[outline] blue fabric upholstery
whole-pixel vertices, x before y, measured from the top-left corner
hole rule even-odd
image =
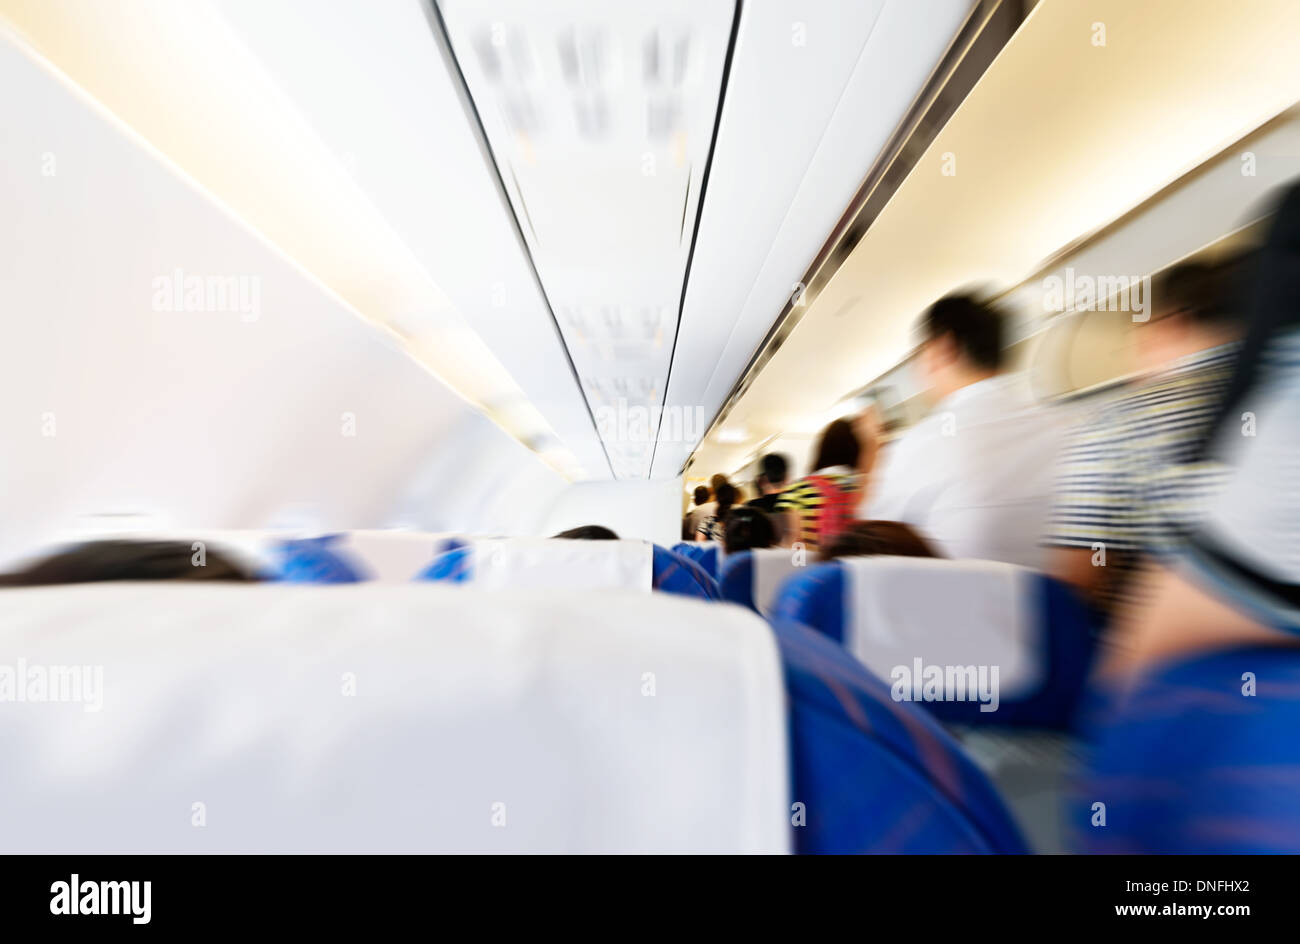
[[[718,587],[722,599],[744,606],[759,613],[753,592],[754,566],[753,554],[749,551],[743,551],[728,556],[718,577]]]
[[[716,582],[699,563],[685,558],[655,544],[653,551],[653,581],[654,589],[665,592],[714,600],[720,599]]]
[[[1077,720],[1077,711],[1092,665],[1103,617],[1083,602],[1068,586],[1040,574],[1032,582],[1034,597],[1033,609],[1045,659],[1043,682],[1035,691],[1013,698],[1002,698],[996,712],[981,712],[976,701],[939,701],[919,703],[943,721],[982,726],[1046,728],[1056,730],[1073,730]],[[843,644],[853,615],[845,610],[846,571],[835,561],[813,566],[785,581],[774,606],[773,619],[799,622]]]
[[[773,605],[773,619],[797,622],[816,630],[837,642],[843,643],[846,633],[845,595],[846,573],[836,561],[812,566],[786,580],[782,586]]]
[[[793,801],[804,804],[806,823],[793,828],[795,850],[802,854],[833,853],[1026,853],[1024,840],[993,787],[938,723],[915,705],[893,702],[887,687],[833,641],[797,623],[778,621],[773,627],[782,656],[789,700]]]
[[[282,540],[274,546],[274,564],[268,578],[282,582],[327,584],[359,582],[370,578],[363,566],[344,552],[331,546],[343,537],[340,533],[311,538]]]
[[[697,562],[712,579],[716,580],[719,574],[719,562],[722,557],[720,546],[714,543],[702,544],[703,549],[697,558]]]
[[[697,563],[654,544],[652,560],[653,589],[663,592],[714,600],[720,599],[715,582]],[[436,556],[432,562],[416,579],[434,581],[464,583],[472,580],[470,547],[462,546]]]
[[[1080,786],[1074,793],[1070,823],[1078,848],[1097,853],[1212,854],[1300,854],[1300,693],[1300,650],[1248,646],[1167,664],[1145,675],[1127,695],[1100,694],[1101,715],[1091,727],[1091,756]],[[1095,803],[1104,803],[1105,825],[1093,825]],[[1254,675],[1255,695],[1244,694],[1246,672]]]
[[[694,561],[697,552],[701,546],[698,542],[679,542],[671,547],[671,551]]]
[[[699,564],[715,581],[719,575],[719,563],[722,557],[719,545],[713,542],[682,542],[673,546],[672,551]]]

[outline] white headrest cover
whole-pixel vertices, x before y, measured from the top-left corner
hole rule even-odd
[[[345,533],[339,544],[340,549],[355,558],[365,569],[368,577],[382,583],[403,583],[414,579],[433,559],[451,535],[444,533],[372,530],[358,530]]]
[[[585,594],[493,593],[435,584],[310,586],[194,586],[125,583],[0,591],[0,831],[6,851],[115,852],[295,851],[784,852],[790,847],[784,691],[778,651],[769,629],[751,612],[666,595],[614,592]],[[102,668],[102,689],[81,688],[82,701],[39,702],[36,678],[83,667]]]
[[[648,542],[637,540],[581,540],[538,538],[477,539],[472,546],[472,581],[484,589],[628,589],[649,592],[653,587],[653,546]]]
[[[786,548],[763,548],[752,550],[753,560],[753,582],[752,593],[756,608],[766,617],[770,617],[777,591],[784,580],[797,569],[795,565],[793,556],[795,552]]]
[[[841,558],[846,571],[846,647],[874,672],[887,680],[894,666],[911,666],[918,657],[928,666],[998,665],[1000,686],[1004,697],[1039,684],[1045,673],[1039,642],[1033,635],[1033,610],[1027,597],[1033,571],[1001,562],[882,556]]]

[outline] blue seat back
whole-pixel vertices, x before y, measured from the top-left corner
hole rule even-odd
[[[697,563],[655,544],[652,551],[652,569],[653,589],[658,591],[713,600],[720,599],[715,581]],[[416,579],[441,582],[465,583],[473,581],[471,547],[462,545],[436,557]]]
[[[777,591],[783,580],[802,569],[795,566],[791,550],[783,548],[768,548],[736,552],[725,557],[718,578],[719,591],[723,599],[742,605],[763,615],[771,615],[777,598]]]
[[[1077,710],[1093,662],[1102,619],[1067,586],[1042,574],[1034,574],[1025,586],[1031,598],[1025,601],[1031,621],[1039,681],[1032,689],[1001,698],[997,711],[982,712],[977,701],[928,701],[920,703],[943,721],[982,726],[1043,728],[1055,730],[1073,730],[1077,717]],[[846,569],[838,560],[807,568],[788,579],[782,586],[774,606],[772,618],[799,622],[852,649],[852,634],[856,627]],[[889,667],[869,666],[878,676],[889,677]]]
[[[984,853],[1023,853],[1028,850],[1011,816],[988,780],[936,721],[915,705],[893,702],[888,688],[832,640],[795,622],[778,621],[773,625],[783,659],[790,710],[793,799],[807,820],[794,828],[795,849],[803,854],[896,853],[919,854]]]
[[[336,533],[308,538],[282,539],[275,542],[272,548],[272,564],[266,578],[282,582],[327,584],[369,581],[376,578],[375,567],[368,564],[356,549],[343,546],[348,543],[349,533]],[[427,557],[465,545],[463,538],[445,537],[423,545],[428,548]],[[405,542],[420,541],[419,537],[396,532],[394,538]],[[384,537],[382,533],[375,533],[369,539],[382,541]],[[413,576],[408,573],[402,580]]]
[[[294,583],[332,584],[360,582],[369,579],[369,574],[363,565],[351,555],[336,546],[343,538],[343,534],[330,534],[310,538],[288,539],[276,542],[273,555],[274,563],[269,577],[276,581]]]
[[[699,564],[710,577],[717,580],[720,574],[720,565],[723,559],[721,548],[716,542],[682,542],[673,546],[672,551]]]
[[[1300,854],[1300,649],[1249,647],[1218,652],[1164,665],[1147,674],[1125,695],[1097,691],[1098,715],[1090,726],[1092,748],[1084,777],[1074,793],[1070,823],[1077,847],[1096,853],[1207,854]]]

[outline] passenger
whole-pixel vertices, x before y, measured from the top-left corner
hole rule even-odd
[[[775,509],[782,517],[782,542],[786,547],[799,542],[812,551],[829,545],[850,522],[858,498],[861,476],[860,466],[869,450],[864,450],[852,423],[846,419],[837,419],[823,430],[814,453],[813,472],[791,484],[780,496]]]
[[[715,500],[712,513],[702,520],[697,530],[697,541],[721,541],[725,528],[725,519],[731,507],[737,503],[738,495],[737,489],[725,480],[714,489]]]
[[[619,536],[609,528],[597,525],[578,526],[564,531],[551,536],[555,539],[591,540],[619,540]]]
[[[216,548],[205,547],[196,548],[192,542],[176,541],[111,539],[90,541],[50,555],[15,573],[0,576],[0,587],[26,587],[108,581],[157,581],[166,580],[255,582],[262,578]]]
[[[820,559],[826,561],[848,556],[899,556],[936,558],[942,556],[934,551],[927,541],[906,524],[890,521],[853,521],[831,544],[821,552]]]
[[[701,485],[694,489],[693,497],[694,507],[688,510],[683,520],[682,535],[682,541],[688,541],[694,540],[695,533],[702,519],[700,511],[710,501],[711,493],[709,488]]]
[[[773,547],[777,541],[777,532],[771,518],[752,503],[732,508],[725,519],[723,537],[724,549],[727,555],[750,549]]]
[[[776,510],[776,504],[781,494],[787,486],[788,472],[788,464],[785,457],[776,453],[769,453],[761,458],[761,471],[756,483],[759,496],[747,502],[748,506],[760,509],[764,514],[773,515]]]
[[[994,306],[968,294],[952,294],[934,303],[921,319],[922,342],[916,362],[934,404],[930,415],[889,445],[878,469],[870,476],[858,518],[904,522],[924,536],[946,557],[998,560],[1042,569],[1047,554],[1040,544],[1052,498],[1052,472],[1062,439],[1059,420],[1053,413],[1038,406],[1023,376],[1004,373],[1004,317]],[[879,437],[874,422],[862,424],[868,436]]]
[[[1232,291],[1247,261],[1239,257],[1216,266],[1193,263],[1176,266],[1158,278],[1151,289],[1152,319],[1138,328],[1139,367],[1151,375],[1071,433],[1063,451],[1046,543],[1052,547],[1048,569],[1051,574],[1076,586],[1103,607],[1113,606],[1142,556],[1167,550],[1178,532],[1190,528],[1223,470],[1215,463],[1197,461],[1197,451],[1227,389],[1239,348],[1242,306]]]
[[[694,512],[692,540],[702,540],[698,535],[699,529],[708,518],[717,514],[717,494],[720,487],[725,484],[729,484],[725,475],[715,473],[710,480],[710,499],[705,503],[698,506]]]
[[[1188,538],[1142,577],[1142,592],[1135,594],[1117,620],[1117,644],[1108,655],[1104,675],[1126,675],[1182,656],[1239,646],[1300,646],[1300,231],[1300,187],[1292,187],[1284,198],[1266,243],[1251,267],[1246,306],[1248,327],[1225,399],[1212,419],[1214,438],[1204,437],[1201,454],[1224,459],[1233,469]]]

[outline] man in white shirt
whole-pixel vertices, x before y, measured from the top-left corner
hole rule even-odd
[[[923,343],[916,363],[935,403],[929,416],[886,447],[870,479],[858,516],[868,519],[901,521],[913,527],[947,557],[992,559],[1042,569],[1046,554],[1040,543],[1052,496],[1054,467],[1068,421],[1036,403],[1022,374],[1000,374],[1003,358],[1003,318],[996,309],[970,295],[951,295],[937,301],[922,318]]]

